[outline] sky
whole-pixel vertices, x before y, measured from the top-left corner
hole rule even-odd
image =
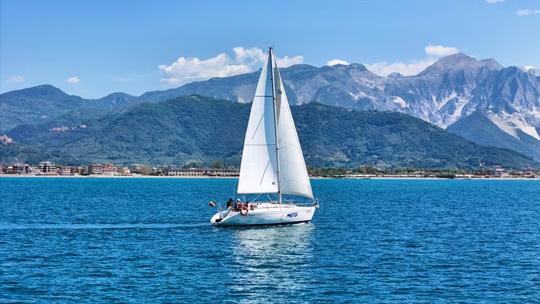
[[[394,72],[410,75],[417,73],[442,56],[461,51],[478,59],[494,58],[504,66],[540,67],[540,0],[416,0],[250,1],[126,1],[0,0],[0,93],[42,84],[52,84],[69,93],[88,98],[99,98],[113,92],[125,92],[136,96],[148,91],[177,87],[188,82],[255,71],[260,67],[267,46],[273,46],[281,67],[302,63],[318,66],[335,64],[362,63],[375,73],[382,75]]]

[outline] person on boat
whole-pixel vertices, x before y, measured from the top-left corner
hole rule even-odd
[[[235,203],[235,208],[234,208],[237,212],[240,208],[241,210],[242,204],[242,203],[240,199],[237,199]]]
[[[232,197],[231,199],[230,197],[226,203],[227,210],[228,209],[233,207],[233,205],[234,201],[233,201]]]

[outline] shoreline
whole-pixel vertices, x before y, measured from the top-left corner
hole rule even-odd
[[[238,176],[159,176],[143,175],[125,176],[95,175],[90,175],[86,176],[82,175],[29,175],[7,174],[0,174],[0,178],[68,178],[91,179],[238,179]],[[349,177],[321,177],[315,176],[309,178],[314,180],[321,179],[333,179],[356,180],[371,180],[369,179],[378,180],[531,180],[540,181],[540,177],[460,177],[450,178],[428,177],[400,176],[383,176]]]
[[[137,178],[160,179],[206,179],[204,178],[213,179],[217,178],[222,179],[236,179],[239,177],[219,176],[163,176],[141,175],[122,176],[100,175],[35,175],[13,174],[0,174],[0,178],[6,177],[25,178],[72,178],[91,179],[95,178],[100,179],[116,178],[121,179]]]

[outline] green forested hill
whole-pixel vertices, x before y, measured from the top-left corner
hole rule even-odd
[[[22,124],[42,124],[62,118],[65,120],[77,120],[77,119],[97,117],[126,108],[136,97],[123,93],[114,93],[99,99],[85,99],[75,95],[69,95],[57,88],[51,85],[41,85],[33,87],[0,94],[0,134]]]
[[[68,127],[66,132],[50,132],[55,122],[49,122],[47,126],[19,126],[7,134],[25,148],[0,150],[0,159],[6,161],[17,157],[20,161],[29,153],[17,155],[19,150],[36,151],[43,157],[61,163],[113,162],[118,163],[183,164],[193,161],[209,162],[221,158],[226,164],[239,165],[244,134],[251,105],[192,95],[158,103],[146,103],[136,106],[125,112],[107,115],[99,119],[90,119],[71,126],[67,126],[64,119],[55,127]],[[341,166],[354,167],[365,163],[385,167],[464,168],[499,165],[507,167],[525,167],[536,164],[528,158],[513,151],[477,145],[425,122],[407,115],[394,113],[354,111],[313,103],[292,108],[308,166]],[[86,126],[80,129],[80,123]]]

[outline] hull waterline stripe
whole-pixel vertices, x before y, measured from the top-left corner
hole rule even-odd
[[[269,226],[288,225],[305,223],[309,223],[310,221],[311,220],[307,220],[305,221],[289,222],[281,223],[277,223],[259,224],[247,224],[233,225],[229,225],[227,224],[221,227],[236,227],[255,226]],[[215,226],[221,226],[220,222],[216,224],[213,225]]]

